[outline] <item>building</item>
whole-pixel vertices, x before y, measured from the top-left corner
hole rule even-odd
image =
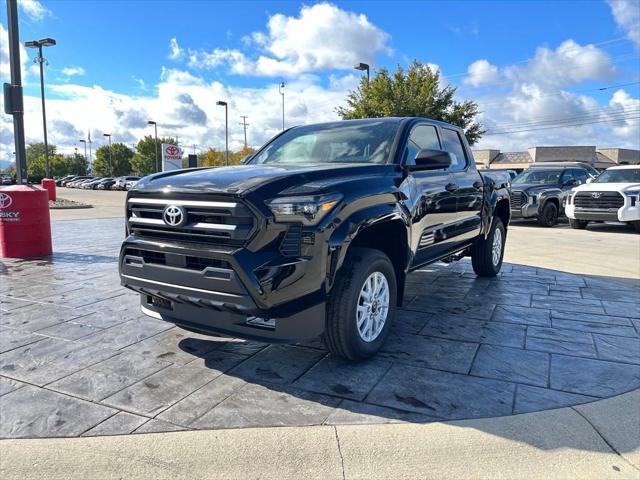
[[[636,150],[620,148],[604,148],[598,149],[594,146],[546,146],[542,147],[533,147],[521,152],[503,152],[494,149],[480,150],[473,150],[474,157],[479,167],[483,168],[523,170],[534,163],[565,161],[575,161],[587,163],[599,169],[604,169],[611,166],[629,164],[640,164],[640,150]]]

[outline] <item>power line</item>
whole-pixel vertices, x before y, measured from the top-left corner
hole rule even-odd
[[[576,120],[585,120],[604,117],[608,115],[612,116],[624,114],[629,114],[640,113],[640,105],[626,109],[606,111],[607,110],[596,110],[592,112],[587,111],[584,113],[566,117],[547,117],[547,119],[542,119],[526,121],[505,123],[499,123],[493,126],[494,129],[499,129],[534,126]]]
[[[568,127],[588,125],[602,123],[608,123],[612,124],[640,119],[640,116],[627,116],[618,118],[597,120],[582,122],[562,124],[551,126],[532,128],[510,131],[492,132],[488,132],[483,135],[487,136],[504,135],[509,134],[551,129],[559,129]]]

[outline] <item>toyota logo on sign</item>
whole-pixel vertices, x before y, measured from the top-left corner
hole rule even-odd
[[[4,193],[0,193],[0,209],[4,209],[9,207],[12,203],[12,197],[9,195]]]
[[[173,205],[169,205],[164,209],[163,214],[163,219],[165,223],[169,226],[176,227],[180,226],[184,224],[187,218],[186,212],[183,207]]]
[[[171,145],[166,148],[166,153],[169,155],[178,155],[180,152],[179,148],[175,146]]]

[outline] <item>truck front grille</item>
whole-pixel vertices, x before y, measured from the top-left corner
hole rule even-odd
[[[511,194],[510,199],[510,203],[511,209],[519,209],[525,204],[526,204],[527,197],[525,193],[517,191],[513,191]]]
[[[250,209],[243,203],[235,200],[229,201],[194,200],[182,198],[171,199],[163,198],[132,197],[127,200],[127,220],[130,233],[141,238],[182,241],[233,246],[243,246],[248,240],[256,225],[256,220]],[[166,219],[165,210],[171,207],[178,207],[179,213],[177,218],[181,220],[177,226],[171,225]]]
[[[574,204],[576,208],[588,210],[597,210],[620,209],[624,204],[624,198],[619,192],[577,192],[574,198]]]

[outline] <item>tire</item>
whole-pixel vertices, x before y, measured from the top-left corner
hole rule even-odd
[[[537,221],[540,226],[549,228],[555,226],[558,221],[558,207],[551,201],[547,201],[544,205],[542,210],[538,217]]]
[[[632,223],[636,233],[640,233],[640,221],[634,221],[630,223]]]
[[[569,223],[571,228],[573,229],[577,229],[581,230],[586,228],[589,222],[585,220],[581,220],[569,218]]]
[[[487,237],[482,239],[474,244],[471,249],[471,257],[473,270],[479,277],[495,277],[500,271],[503,261],[506,236],[506,230],[502,221],[499,217],[494,217],[491,229]],[[500,242],[498,250],[494,252],[494,242]],[[499,234],[499,240],[495,237]]]
[[[374,355],[380,349],[389,333],[393,321],[397,295],[397,288],[394,266],[386,255],[378,250],[363,248],[352,248],[339,272],[327,302],[326,327],[323,338],[326,347],[331,353],[352,361],[361,361]],[[378,279],[380,285],[382,281],[380,275],[385,278],[387,290],[386,315],[382,324],[380,324],[384,309],[379,310],[378,324],[372,321],[375,316],[367,315],[368,310],[363,294],[368,282],[374,277]],[[365,325],[371,325],[372,328],[361,332]],[[369,290],[373,289],[373,279],[368,285]],[[358,318],[363,318],[359,329]],[[371,304],[374,310],[378,309],[376,305]],[[377,300],[385,303],[382,297]],[[368,333],[372,338],[366,339]],[[361,312],[357,311],[360,304]]]

